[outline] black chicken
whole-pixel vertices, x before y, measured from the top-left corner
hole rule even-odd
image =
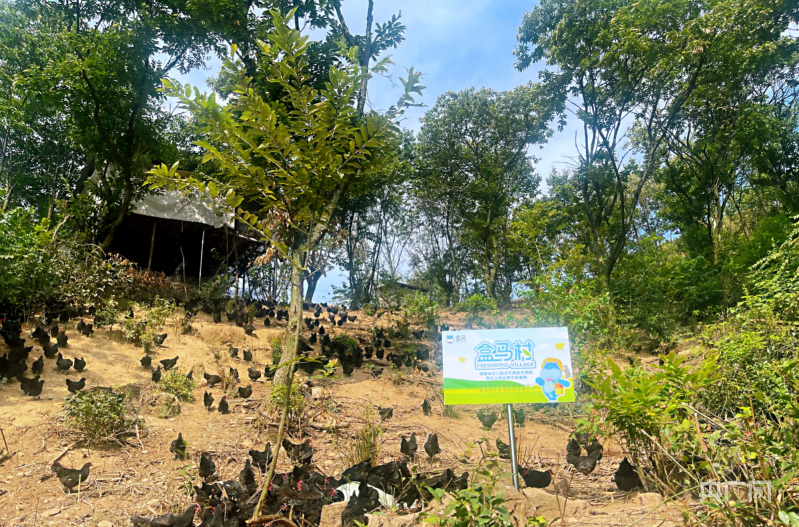
[[[215,311],[212,313],[212,317],[213,323],[217,323],[215,324],[221,323],[222,319],[221,316],[221,311]]]
[[[204,373],[204,378],[207,382],[209,388],[211,388],[216,385],[220,383],[221,383],[222,380],[220,376],[216,375],[211,375],[207,373]]]
[[[595,470],[597,463],[599,459],[602,455],[602,450],[600,449],[595,451],[591,454],[586,456],[580,456],[573,465],[580,472],[585,475],[589,474]]]
[[[273,380],[275,375],[277,371],[277,367],[273,366],[266,365],[265,368],[264,373],[264,377],[268,380]]]
[[[70,379],[66,379],[66,384],[69,392],[74,394],[81,390],[85,387],[85,383],[86,379],[83,378],[78,381],[71,381]]]
[[[598,451],[599,453],[597,460],[601,460],[603,456],[603,446],[598,442],[597,438],[594,438],[593,442],[589,444],[585,447],[587,453],[590,455],[593,453]]]
[[[42,373],[44,368],[44,357],[42,354],[37,360],[33,362],[31,366],[31,370],[34,375],[37,375]]]
[[[428,434],[428,438],[424,445],[424,449],[428,456],[430,461],[432,462],[436,455],[441,452],[438,440],[437,433]]]
[[[150,368],[152,363],[152,358],[148,355],[146,355],[140,359],[140,362],[143,368]]]
[[[58,347],[65,348],[69,347],[68,346],[68,337],[64,331],[63,330],[58,333],[58,334],[56,338]]]
[[[525,418],[525,411],[521,408],[516,409],[512,407],[512,412],[514,421],[517,426],[522,427],[524,426]]]
[[[157,347],[161,347],[166,339],[168,335],[167,333],[157,335],[153,336],[153,344]]]
[[[84,335],[86,337],[91,337],[94,331],[93,329],[93,325],[91,324],[85,324],[85,326],[80,331],[80,333]]]
[[[194,515],[200,511],[199,505],[192,505],[179,515],[173,514],[166,514],[153,518],[149,518],[135,515],[131,516],[131,521],[134,527],[188,527],[193,525]]]
[[[269,319],[268,317],[264,319],[264,326],[266,327],[270,327],[271,325],[270,317]]]
[[[482,409],[477,412],[477,417],[478,419],[486,430],[490,430],[493,426],[497,419],[497,415],[493,411],[489,414],[485,414]]]
[[[427,398],[423,400],[422,407],[423,413],[426,417],[431,415],[431,405]]]
[[[252,382],[257,382],[258,380],[262,375],[260,371],[249,367],[248,370],[248,376]]]
[[[350,322],[355,322],[357,319],[357,315],[348,315],[347,318]]]
[[[225,394],[223,396],[219,403],[218,408],[219,413],[224,414],[228,414],[229,412],[229,405]]]
[[[55,323],[51,326],[50,331],[50,333],[51,337],[56,338],[59,332],[59,327],[57,323]]]
[[[59,348],[59,344],[54,344],[56,345],[45,345],[43,346],[44,356],[49,359],[50,359],[54,357],[58,354]]]
[[[244,350],[243,353],[243,357],[244,361],[248,362],[252,362],[253,358],[252,352],[249,350]]]
[[[342,367],[344,376],[349,376],[353,373],[354,369],[354,365],[352,363],[348,362],[342,362]]]
[[[247,459],[243,468],[238,475],[238,481],[247,491],[251,495],[255,494],[258,490],[258,486],[255,475],[251,465],[250,459]]]
[[[550,485],[552,478],[552,473],[551,469],[544,471],[539,471],[523,467],[519,467],[519,473],[527,487],[538,488],[545,488]]]
[[[625,492],[629,492],[638,487],[643,487],[640,477],[635,467],[625,457],[614,474],[614,481],[618,489]]]
[[[229,372],[232,379],[232,381],[234,385],[238,383],[239,379],[239,374],[238,370],[232,367],[229,367]]]
[[[63,358],[61,353],[59,353],[56,363],[59,373],[65,373],[71,368],[73,363],[71,360]]]
[[[238,387],[238,394],[240,398],[247,399],[252,395],[252,386],[250,385],[246,387]]]
[[[212,406],[213,406],[214,398],[210,393],[206,391],[204,394],[204,399],[203,399],[207,412],[209,412],[210,411]]]
[[[579,443],[576,438],[572,437],[567,444],[566,448],[567,452],[566,459],[567,463],[574,465],[582,454],[582,449]]]
[[[313,451],[310,445],[312,440],[307,439],[302,443],[296,444],[284,438],[282,444],[282,446],[287,453],[292,462],[302,465],[309,465],[312,459]]]
[[[152,382],[156,383],[160,382],[162,373],[161,370],[161,366],[158,366],[158,368],[152,372],[151,378]]]
[[[258,451],[253,449],[249,450],[249,454],[253,462],[259,469],[262,473],[266,473],[268,467],[272,460],[272,453],[271,444],[267,443],[264,451]]]
[[[497,438],[495,443],[501,459],[511,459],[511,449],[510,445],[506,444],[498,438]]]
[[[366,525],[368,521],[365,514],[371,512],[380,506],[378,491],[367,484],[366,480],[361,481],[358,489],[357,496],[352,496],[341,516],[342,527],[351,527],[358,524]]]
[[[31,379],[27,385],[27,390],[26,394],[32,397],[39,397],[41,394],[43,388],[44,380],[39,380],[39,376],[37,375],[32,379]]]
[[[381,421],[388,420],[392,418],[393,416],[393,407],[384,408],[379,406],[378,407],[378,411]]]
[[[52,464],[51,469],[56,475],[63,486],[67,491],[71,491],[72,489],[88,479],[90,471],[91,463],[85,463],[81,469],[71,469],[64,467],[57,461]]]
[[[175,460],[180,459],[187,460],[187,447],[188,443],[184,440],[180,432],[177,439],[173,440],[170,445],[170,452],[173,453],[173,457]]]
[[[255,327],[251,324],[245,324],[242,326],[247,336],[253,336],[254,330],[255,332]]]
[[[210,454],[202,453],[199,465],[198,474],[204,481],[209,482],[216,478],[215,477],[216,467],[214,463]]]
[[[417,452],[418,448],[416,437],[416,433],[415,432],[411,434],[410,439],[406,439],[403,435],[401,438],[400,452],[405,456],[411,460],[414,460]]]
[[[239,348],[231,346],[230,346],[228,350],[228,353],[231,358],[238,358]]]
[[[163,365],[164,371],[168,371],[175,367],[176,364],[179,358],[179,356],[174,357],[176,358],[170,359],[164,359],[159,362]]]

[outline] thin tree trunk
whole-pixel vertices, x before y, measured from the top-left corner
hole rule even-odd
[[[150,272],[152,269],[152,264],[154,253],[155,242],[156,234],[156,228],[157,222],[154,218],[151,239],[151,245],[149,255],[147,271]],[[182,252],[182,246],[181,249]],[[185,266],[185,261],[184,264]]]

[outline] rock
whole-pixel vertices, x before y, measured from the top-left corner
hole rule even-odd
[[[345,509],[348,502],[339,502],[324,506],[321,512],[321,517],[319,527],[341,527],[342,522],[341,520],[341,516]]]
[[[109,521],[105,520],[100,522],[97,524],[97,527],[113,527],[113,524]]]
[[[156,401],[156,407],[157,415],[162,418],[170,418],[175,417],[180,414],[181,410],[180,404],[176,396],[172,394],[161,394]]]
[[[535,516],[530,513],[533,508],[525,495],[518,491],[511,485],[501,485],[495,490],[507,500],[504,507],[508,510],[513,525],[517,527],[523,527],[527,525],[527,520],[528,516]]]
[[[193,373],[193,379],[198,382],[204,379],[205,369],[204,365],[198,362],[193,365],[191,369]]]
[[[528,499],[528,513],[530,517],[541,516],[550,521],[562,516],[561,511],[565,506],[565,514],[569,516],[584,512],[589,508],[589,504],[585,501],[571,498],[567,499],[563,497],[551,494],[542,489],[532,488],[524,488],[521,493]]]

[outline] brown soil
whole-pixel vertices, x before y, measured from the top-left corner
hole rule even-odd
[[[74,329],[74,320],[68,331],[70,341],[65,357],[85,357],[88,366],[82,375],[72,371],[67,377],[75,381],[86,376],[86,387],[141,384],[143,426],[116,444],[83,446],[60,414],[68,390],[52,359],[45,362],[44,387],[40,400],[23,396],[16,381],[0,388],[0,424],[12,456],[0,466],[0,527],[90,525],[128,526],[130,514],[152,515],[183,510],[192,500],[186,490],[192,475],[196,481],[196,468],[201,450],[213,454],[221,480],[236,476],[252,447],[262,450],[267,441],[273,442],[276,422],[265,405],[270,383],[255,382],[250,400],[230,399],[230,414],[207,413],[201,402],[207,387],[203,381],[194,392],[195,402],[181,403],[182,413],[173,419],[160,419],[148,403],[154,400],[151,372],[140,367],[141,348],[111,340],[108,328],[97,330],[91,339],[80,336]],[[499,420],[491,431],[484,431],[474,415],[476,408],[456,407],[457,417],[445,417],[440,398],[440,377],[404,373],[401,386],[393,383],[386,362],[373,360],[377,367],[386,367],[382,376],[376,379],[367,369],[358,370],[350,377],[339,376],[314,383],[328,386],[327,399],[308,400],[307,415],[311,423],[301,431],[312,438],[315,462],[321,472],[338,476],[345,467],[341,451],[375,406],[394,406],[393,418],[382,423],[380,463],[399,458],[400,436],[417,432],[420,454],[426,434],[437,431],[442,453],[432,465],[425,459],[419,460],[420,469],[453,467],[457,473],[473,470],[496,458],[495,439],[508,440],[507,421]],[[605,456],[596,471],[588,477],[572,471],[563,461],[569,428],[553,421],[549,413],[529,414],[527,424],[517,433],[524,465],[534,468],[552,468],[557,481],[570,481],[570,500],[586,500],[592,506],[566,518],[567,525],[670,525],[647,515],[658,503],[616,490],[612,477],[623,453],[613,442],[606,442]],[[228,357],[228,344],[252,350],[257,369],[271,362],[270,340],[281,334],[285,324],[267,329],[257,320],[257,337],[246,337],[241,329],[226,321],[214,325],[209,316],[201,313],[193,323],[194,334],[181,336],[173,323],[163,347],[154,350],[153,361],[179,356],[178,366],[185,371],[201,364],[210,374],[233,366],[239,370],[243,386],[249,384],[246,362]],[[53,460],[62,455],[61,464],[77,468],[87,461],[93,463],[90,479],[80,493],[65,494],[50,469]],[[365,334],[372,326],[388,326],[388,315],[378,320],[359,313],[358,321],[335,329],[334,333]],[[189,443],[190,460],[175,461],[167,449],[179,431]],[[433,416],[424,416],[420,406],[425,398],[434,399]],[[218,403],[223,393],[218,386],[210,391]],[[43,352],[37,345],[29,358],[29,364]],[[278,470],[290,468],[282,452]],[[493,469],[499,473],[508,471],[504,461]],[[306,375],[299,372],[297,382],[301,384]],[[222,356],[217,366],[213,352]],[[332,425],[339,427],[336,433],[329,432]],[[554,484],[545,490],[554,495]],[[23,337],[32,329],[25,325]]]

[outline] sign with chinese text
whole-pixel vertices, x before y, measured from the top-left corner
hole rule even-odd
[[[494,330],[450,331],[443,332],[442,341],[444,380],[444,396],[446,405],[575,402],[573,375],[567,327],[550,328],[525,328]]]

